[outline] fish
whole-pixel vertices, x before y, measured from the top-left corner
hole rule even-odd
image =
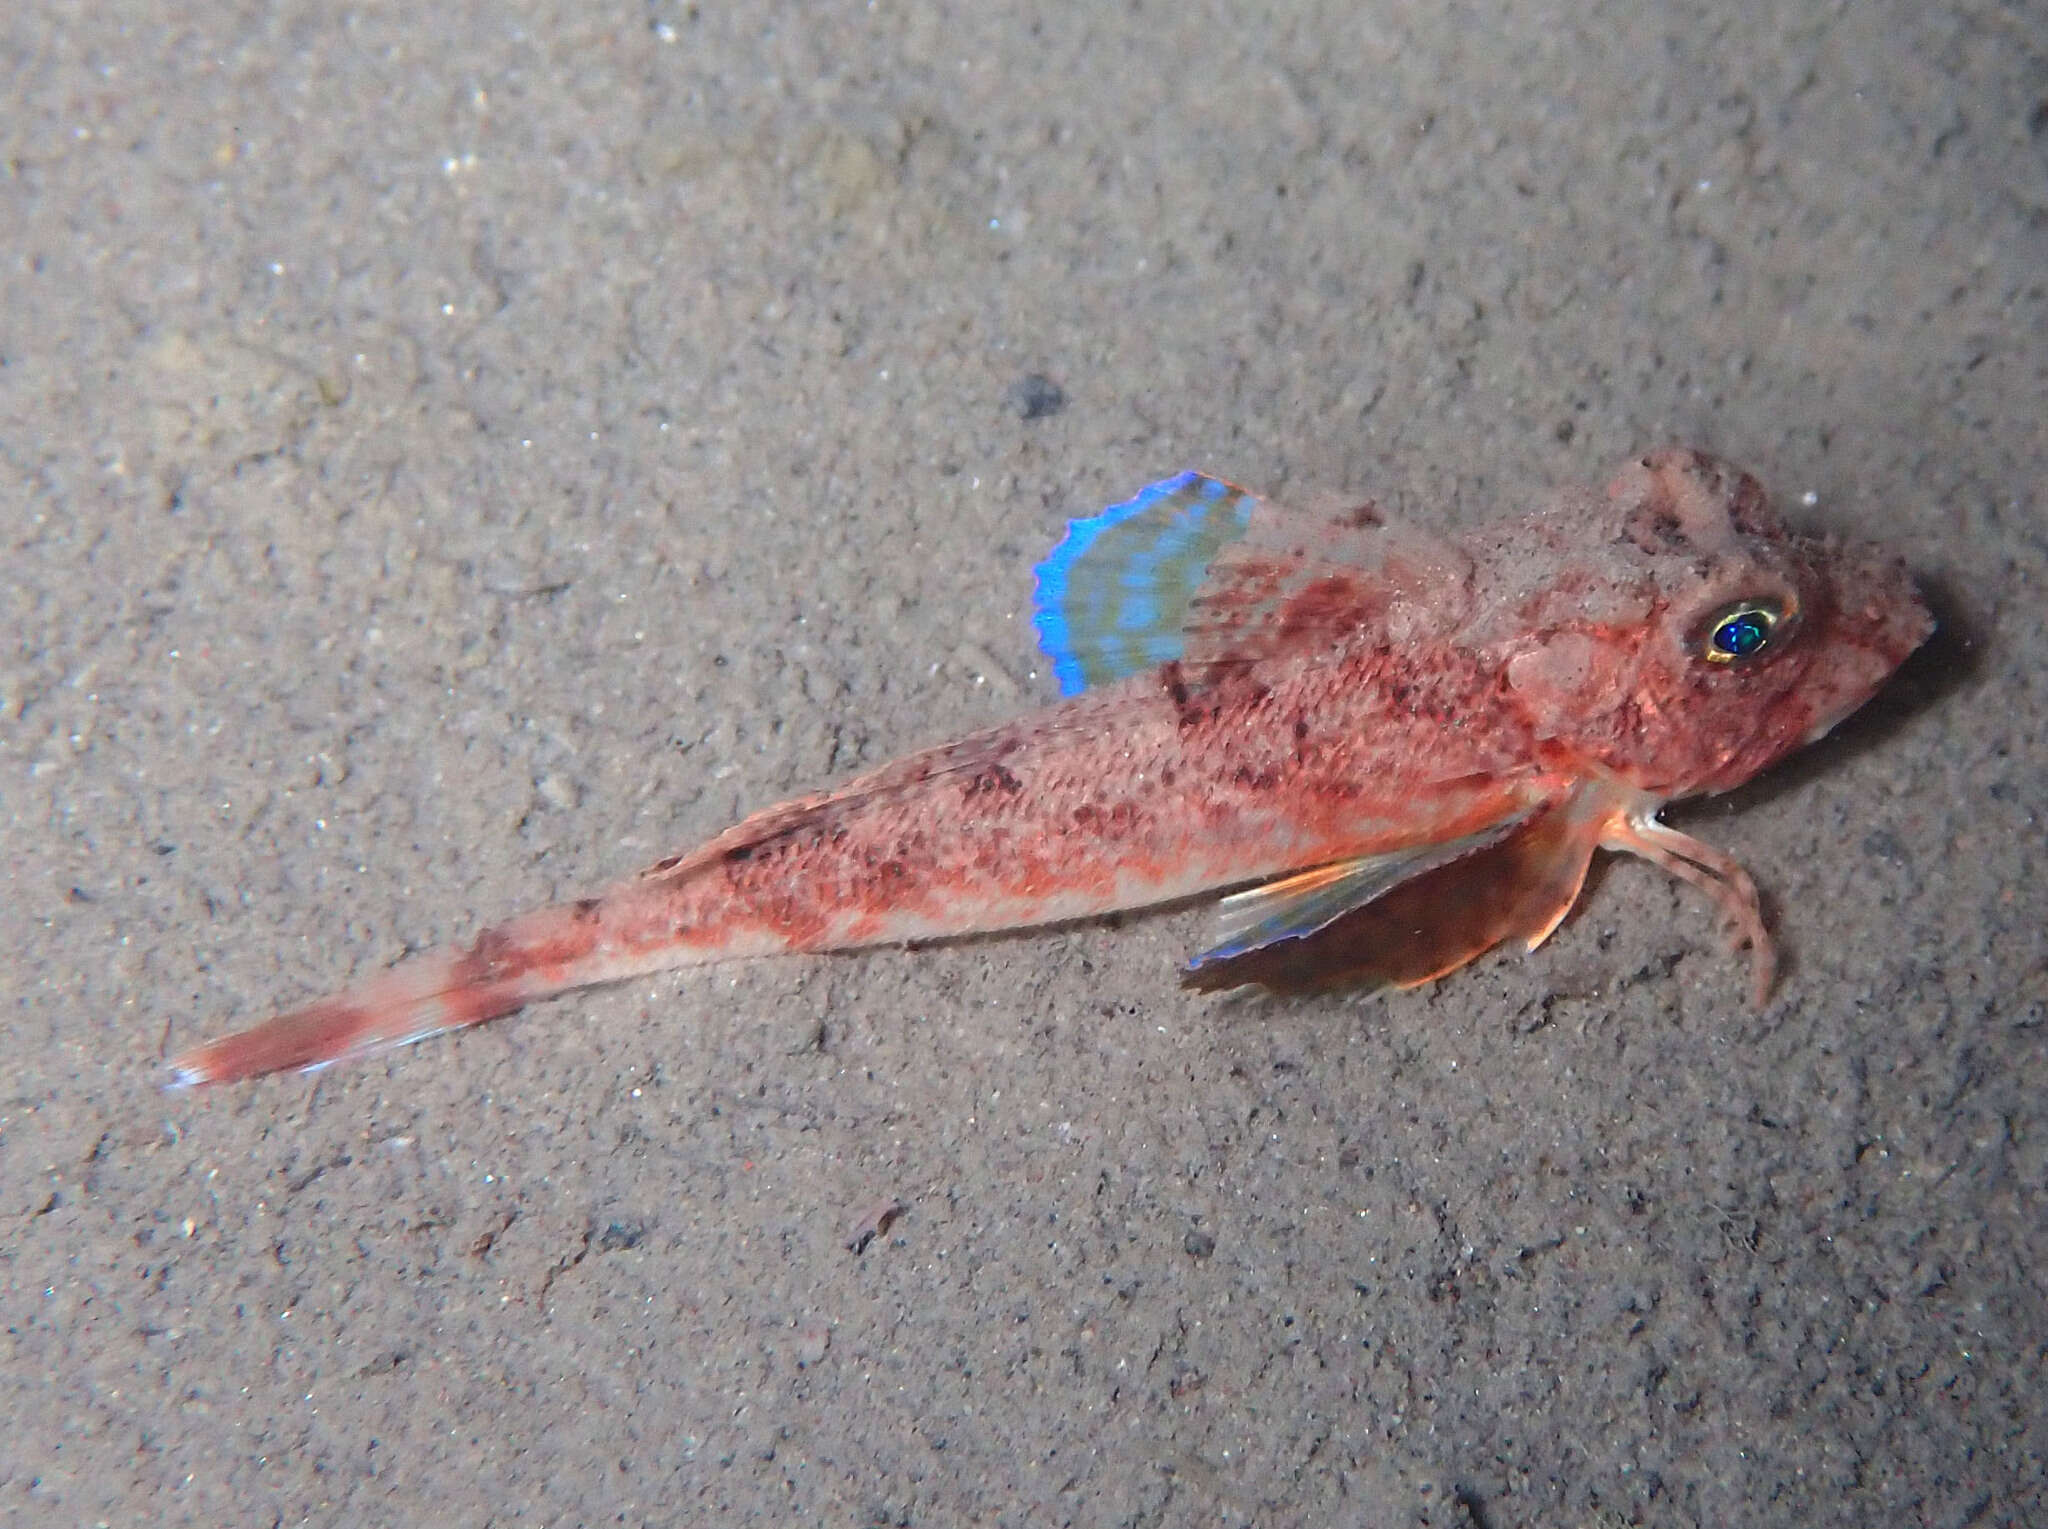
[[[1704,895],[1751,966],[1753,1003],[1768,1001],[1776,962],[1753,879],[1731,856],[1661,821],[1668,803],[1738,787],[1860,708],[1934,630],[1933,616],[1898,555],[1786,528],[1757,479],[1699,450],[1673,446],[1628,461],[1603,489],[1569,488],[1461,535],[1437,532],[1360,503],[1326,513],[1290,510],[1206,473],[1183,472],[1070,526],[1036,573],[1033,625],[1064,698],[1031,714],[899,759],[834,788],[775,805],[600,892],[486,928],[465,946],[416,955],[354,987],[185,1051],[168,1063],[174,1089],[326,1068],[484,1022],[572,989],[714,961],[940,940],[1053,925],[1221,893],[1217,936],[1181,973],[1191,991],[1415,988],[1510,940],[1536,950],[1577,904],[1595,851],[1639,855]]]

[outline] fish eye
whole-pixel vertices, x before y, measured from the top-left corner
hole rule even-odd
[[[1749,600],[1739,602],[1719,612],[1707,623],[1702,655],[1710,662],[1721,664],[1741,663],[1756,658],[1771,646],[1785,620],[1783,608],[1770,601]]]

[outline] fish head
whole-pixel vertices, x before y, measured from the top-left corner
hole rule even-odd
[[[1628,464],[1599,497],[1590,493],[1513,527],[1491,551],[1493,641],[1507,686],[1525,709],[1543,756],[1553,767],[1615,778],[1658,800],[1731,789],[1823,734],[1869,699],[1934,629],[1934,619],[1899,557],[1878,549],[1785,528],[1755,478],[1696,450],[1667,448]]]

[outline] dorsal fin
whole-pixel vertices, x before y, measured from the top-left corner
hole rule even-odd
[[[1472,570],[1470,557],[1448,539],[1386,520],[1369,504],[1310,514],[1282,509],[1220,479],[1186,471],[1096,515],[1071,521],[1066,536],[1038,567],[1033,625],[1067,696],[1178,660],[1189,680],[1198,683],[1217,668],[1331,652],[1369,628],[1386,641],[1403,643],[1463,620]]]
[[[1071,695],[1181,658],[1189,608],[1217,552],[1245,533],[1258,500],[1222,480],[1189,471],[1150,485],[1130,500],[1070,523],[1065,537],[1037,567],[1034,617],[1040,645],[1053,663],[1063,694]]]
[[[1287,511],[1261,502],[1244,536],[1218,552],[1189,608],[1182,663],[1195,669],[1333,651],[1366,630],[1397,646],[1454,627],[1465,618],[1473,566],[1469,555],[1452,541],[1409,525],[1385,521],[1368,505],[1321,517]]]

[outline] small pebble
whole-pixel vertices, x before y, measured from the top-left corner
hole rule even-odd
[[[1064,391],[1044,374],[1034,373],[1027,375],[1011,385],[1005,395],[1006,404],[1024,420],[1029,421],[1052,416],[1064,408],[1067,401]]]

